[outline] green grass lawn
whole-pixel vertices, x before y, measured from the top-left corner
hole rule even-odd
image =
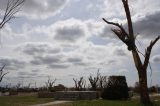
[[[0,97],[0,106],[26,106],[35,104],[44,103],[50,102],[53,101],[53,98],[37,98],[37,96],[33,95],[29,96],[8,96]]]
[[[139,102],[139,98],[135,98],[137,99],[127,100],[126,101],[120,100],[122,101],[114,100],[116,101],[112,100],[88,100],[76,101],[71,103],[67,103],[59,105],[50,105],[53,106],[145,106],[143,105]],[[156,96],[158,97],[152,97],[152,100],[154,105],[151,106],[160,106],[160,96]]]
[[[137,99],[128,100],[124,101],[123,100],[119,101],[107,100],[86,100],[76,101],[69,103],[60,104],[56,105],[50,105],[53,106],[143,106],[141,103],[140,105],[139,98],[135,98]],[[0,106],[26,106],[35,104],[39,104],[43,103],[52,102],[53,100],[53,98],[36,98],[38,97],[31,95],[33,96],[8,96],[0,97]],[[160,96],[155,96],[157,97],[152,97],[152,101],[154,101],[155,106],[160,106]]]
[[[53,106],[145,106],[140,103],[141,102],[135,101],[117,101],[103,100],[93,100],[89,101],[85,100],[86,101],[76,101],[72,103],[67,103],[59,105],[50,105]],[[152,106],[160,106],[160,102],[158,103],[159,102],[154,102],[154,105]]]

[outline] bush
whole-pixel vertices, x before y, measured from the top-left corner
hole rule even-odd
[[[110,76],[108,80],[106,88],[105,87],[102,93],[102,98],[105,99],[109,99],[113,100],[120,99],[125,99],[129,98],[128,90],[128,86],[127,85],[125,76]]]
[[[44,91],[45,92],[40,91],[39,93],[38,91],[38,98],[53,98],[54,96],[54,92],[50,92]]]

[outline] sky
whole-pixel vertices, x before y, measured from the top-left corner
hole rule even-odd
[[[114,27],[102,21],[102,18],[106,18],[107,20],[120,23],[127,29],[125,14],[121,0],[26,0],[21,10],[16,14],[16,18],[6,24],[4,28],[0,30],[1,45],[0,46],[0,65],[2,66],[6,63],[5,71],[10,73],[6,75],[6,76],[1,84],[10,84],[15,85],[20,82],[26,84],[31,83],[33,87],[36,81],[37,86],[43,86],[49,75],[52,79],[57,78],[56,84],[62,83],[66,86],[74,86],[73,78],[78,78],[82,76],[86,79],[91,75],[95,76],[98,69],[100,69],[100,73],[105,76],[116,75],[125,75],[129,86],[133,86],[136,81],[138,81],[138,75],[134,65],[131,52],[127,51],[127,47],[109,30]],[[129,4],[132,18],[134,31],[135,35],[138,35],[136,43],[140,51],[144,53],[145,49],[149,44],[151,40],[155,39],[160,33],[160,0],[129,0]],[[160,85],[160,40],[154,47],[151,55],[150,62],[153,70],[152,74],[148,67],[148,82],[149,86],[158,84]],[[0,0],[0,21],[6,6],[6,1]],[[141,55],[142,60],[145,59]]]

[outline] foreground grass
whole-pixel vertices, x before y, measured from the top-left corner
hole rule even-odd
[[[114,100],[116,101],[110,100],[87,100],[77,101],[70,103],[61,104],[57,105],[50,105],[53,106],[145,106],[143,105],[139,102],[139,98],[135,98],[137,99],[127,100],[126,101],[120,100],[122,101]],[[153,105],[151,106],[160,106],[160,96],[155,96],[157,97],[152,97]]]
[[[53,98],[37,98],[37,96],[36,95],[32,95],[30,96],[8,96],[0,97],[0,106],[26,106],[30,105],[37,104],[45,103],[53,101]]]
[[[124,100],[119,101],[107,100],[86,100],[76,101],[68,103],[53,105],[49,105],[52,106],[143,106],[141,103],[140,105],[139,98],[135,98],[131,100],[122,101]],[[38,98],[34,95],[30,95],[32,96],[10,96],[0,97],[0,106],[26,106],[36,104],[41,104],[49,102],[52,102],[53,100],[53,98]],[[155,96],[151,98],[153,99],[152,100],[154,104],[154,106],[160,106],[160,96]]]

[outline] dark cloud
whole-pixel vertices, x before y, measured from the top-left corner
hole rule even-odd
[[[160,25],[160,11],[155,11],[157,12],[146,14],[145,16],[141,17],[135,17],[137,18],[135,22],[133,22],[133,26],[134,26],[135,33],[140,33],[138,34],[142,35],[143,38],[153,38],[159,35],[160,33],[160,29],[159,31]]]
[[[37,60],[32,60],[29,62],[33,65],[42,65],[42,62],[40,60],[36,59]]]
[[[28,75],[30,73],[28,72],[18,72],[18,75]]]
[[[61,56],[51,55],[48,55],[44,56],[37,56],[33,57],[33,61],[32,59],[31,64],[36,65],[45,65],[48,64],[46,65],[54,63],[58,63],[62,62],[61,59],[62,59]]]
[[[115,48],[114,54],[118,56],[125,56],[128,55],[124,52],[125,51],[119,48],[117,48],[116,50]]]
[[[74,63],[81,62],[82,62],[82,59],[80,58],[68,58],[67,61],[70,62]]]
[[[106,38],[116,38],[116,34],[115,36],[114,34],[111,30],[111,26],[107,25],[103,28],[102,29],[102,30],[99,34],[98,32],[98,36]],[[105,24],[105,23],[104,22],[104,24]]]
[[[117,62],[116,60],[110,60],[109,59],[108,64],[113,64]]]
[[[6,65],[6,67],[5,68],[9,70],[16,70],[21,69],[25,67],[26,62],[23,61],[19,59],[15,59],[9,58],[5,57],[7,58],[4,57],[2,58],[0,58],[0,66]]]
[[[32,70],[33,73],[37,73],[41,71],[42,70],[37,70],[39,69],[35,70]]]
[[[153,57],[153,62],[156,63],[160,63],[160,55],[157,55]]]
[[[91,65],[89,63],[81,62],[77,62],[73,63],[75,65],[80,66],[84,66]]]
[[[58,28],[55,30],[56,32],[54,39],[62,41],[73,42],[74,42],[81,38],[85,36],[85,32],[83,28],[80,26],[76,25],[74,26],[67,26],[59,28]]]
[[[68,62],[74,64],[72,65],[81,66],[85,66],[89,65],[89,63],[85,63],[83,60],[83,58],[75,57],[70,57],[72,58],[68,58],[67,61]]]
[[[49,68],[54,69],[65,69],[69,67],[71,65],[67,64],[60,63],[58,64],[51,64],[50,63]]]
[[[31,77],[35,77],[39,74],[38,73],[28,72],[23,71],[25,72],[18,72],[18,76],[20,77],[24,77],[22,78],[26,77],[31,78]]]
[[[60,52],[61,51],[60,48],[56,47],[55,47],[52,45],[45,43],[28,43],[24,45],[24,46],[16,48],[19,49],[24,53],[28,55],[41,55],[45,53],[50,53],[55,54]]]

